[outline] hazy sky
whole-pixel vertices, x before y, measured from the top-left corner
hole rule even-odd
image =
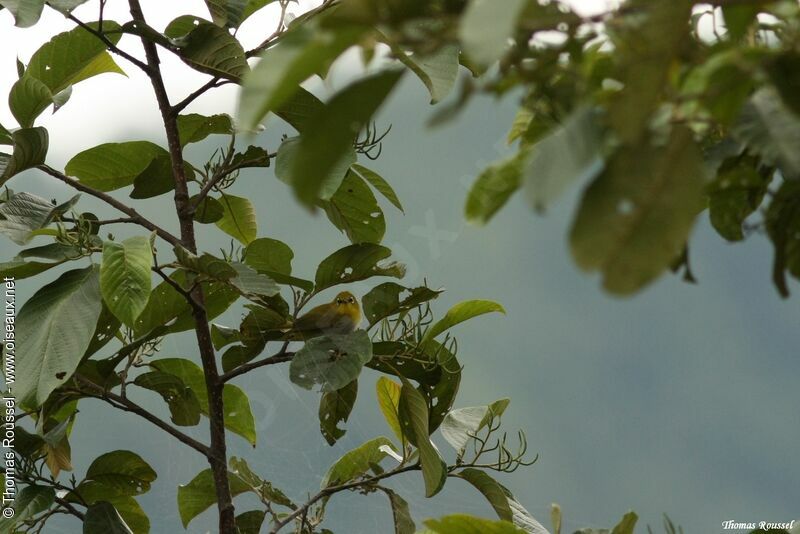
[[[669,275],[633,299],[618,300],[601,293],[597,279],[578,272],[571,261],[564,237],[580,190],[575,189],[545,216],[535,216],[518,197],[486,229],[466,226],[461,213],[467,186],[484,166],[505,153],[504,136],[516,109],[515,94],[499,102],[481,97],[457,122],[431,132],[424,125],[431,112],[423,86],[409,75],[377,121],[393,127],[379,162],[367,164],[382,173],[396,188],[407,208],[405,217],[385,205],[389,229],[385,241],[409,267],[408,282],[447,287],[436,309],[440,312],[463,298],[492,298],[504,304],[509,315],[488,317],[458,329],[461,362],[466,365],[459,406],[484,404],[504,395],[513,399],[505,421],[508,430],[526,429],[532,452],[541,454],[538,464],[502,479],[545,525],[550,502],[560,502],[566,518],[565,533],[582,526],[609,526],[631,507],[656,526],[665,511],[689,533],[717,532],[722,521],[787,521],[800,515],[798,388],[797,329],[798,299],[780,300],[769,283],[771,248],[761,237],[734,247],[721,242],[703,218],[692,240],[692,262],[700,285],[690,286]],[[345,451],[388,430],[374,405],[374,372],[365,372],[358,404],[346,437],[332,449],[319,436],[316,419],[318,395],[296,388],[288,380],[285,366],[252,374],[240,382],[249,392],[259,428],[260,446],[255,452],[237,436],[230,436],[232,454],[244,456],[257,471],[283,485],[297,499],[314,490],[327,466]],[[162,139],[149,87],[130,65],[121,62],[132,79],[108,75],[79,85],[67,107],[41,121],[51,130],[51,165],[62,165],[76,152],[110,140]],[[73,437],[74,462],[79,476],[97,454],[120,448],[133,449],[154,465],[160,475],[151,493],[141,499],[157,534],[182,531],[176,514],[175,489],[205,467],[200,458],[134,419],[83,401]],[[234,191],[259,202],[260,235],[283,239],[295,248],[297,274],[311,276],[317,261],[347,242],[325,220],[302,211],[271,171],[243,174]],[[15,77],[15,57],[25,60],[53,32],[71,27],[62,17],[47,11],[41,26],[26,30],[12,29],[10,15],[0,12],[0,91],[6,94]],[[329,508],[332,529],[339,534],[389,533],[389,509],[383,497],[337,496]],[[491,517],[491,509],[470,489],[453,480],[436,499],[411,499],[416,518],[463,510]],[[142,2],[152,25],[162,27],[179,13],[201,8],[202,2],[151,2]],[[171,94],[178,98],[204,81],[164,53]],[[68,193],[37,172],[15,178],[10,187],[63,198]],[[191,112],[233,112],[237,90],[226,88],[198,101]],[[162,356],[193,357],[190,335],[166,340]],[[167,195],[141,209],[172,229],[175,221],[163,218],[170,201]],[[258,141],[274,151],[287,129],[275,120]],[[268,12],[240,34],[251,45],[272,22]],[[409,497],[421,494],[421,477],[409,475],[394,484]],[[201,235],[203,249],[214,251],[228,241],[211,229]],[[215,139],[191,149],[188,157],[200,164],[216,146]],[[189,533],[213,531],[213,514],[205,514],[190,525]],[[54,523],[48,532],[75,532],[75,522]],[[346,64],[333,71],[335,86],[349,75]],[[239,309],[228,312],[219,322],[237,325]],[[0,104],[0,123],[14,125],[5,105]],[[160,399],[142,396],[144,404],[163,411]],[[125,38],[122,46],[138,52],[136,40]],[[108,2],[111,17],[125,3]],[[583,2],[585,8],[600,9],[605,2]],[[34,283],[22,282],[22,291],[31,291]],[[3,244],[4,256],[11,257],[13,249]],[[354,287],[361,295],[371,284]],[[203,426],[192,431],[204,438]]]

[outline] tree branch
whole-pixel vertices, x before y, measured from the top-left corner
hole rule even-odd
[[[279,352],[279,353],[259,361],[242,365],[220,376],[220,381],[224,383],[253,370],[262,367],[290,361],[294,356],[295,352]]]
[[[131,221],[151,231],[155,231],[157,235],[166,241],[174,245],[180,244],[181,240],[143,216],[134,209],[119,201],[105,193],[94,189],[73,178],[66,175],[47,165],[38,165],[38,169],[63,182],[74,189],[88,194],[103,201],[129,217]]]
[[[81,384],[96,392],[96,397],[121,410],[136,414],[146,420],[165,431],[183,443],[196,450],[208,458],[212,453],[209,447],[180,431],[127,398],[111,392],[80,375],[75,375],[76,380]]]
[[[80,20],[70,13],[66,13],[65,17],[72,21],[77,25],[86,31],[92,34],[105,44],[109,50],[132,63],[149,75],[150,69],[147,64],[136,58],[118,47],[101,31],[96,30]]]
[[[176,104],[172,107],[172,113],[176,116],[195,100],[212,88],[217,88],[234,82],[231,80],[223,80],[218,77],[211,78],[211,80],[189,95],[180,102]]]
[[[209,406],[210,453],[208,458],[214,481],[219,519],[219,534],[235,534],[237,530],[235,522],[235,513],[228,474],[226,438],[224,420],[223,384],[220,380],[202,289],[198,286],[191,290],[192,313],[195,325],[195,332],[206,384]],[[162,117],[170,154],[173,179],[175,185],[174,202],[180,225],[182,246],[192,253],[197,253],[194,225],[182,150],[177,123],[177,114],[171,105],[161,73],[157,47],[155,43],[142,36],[141,40],[150,71],[149,76]],[[139,0],[128,0],[129,10],[134,23],[147,24]]]

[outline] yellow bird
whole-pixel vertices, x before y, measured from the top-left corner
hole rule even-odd
[[[332,302],[317,306],[295,320],[289,333],[289,339],[307,339],[328,334],[344,334],[353,332],[361,321],[361,312],[359,302],[352,293],[345,291],[339,293]]]

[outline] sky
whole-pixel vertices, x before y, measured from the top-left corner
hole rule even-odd
[[[581,190],[577,187],[543,216],[533,214],[521,198],[516,198],[485,228],[472,227],[463,220],[463,205],[468,186],[482,168],[509,152],[504,140],[520,97],[478,98],[457,121],[431,131],[425,123],[433,112],[423,85],[409,75],[378,118],[378,126],[393,125],[380,160],[367,163],[392,183],[406,207],[405,216],[385,204],[388,232],[384,241],[409,268],[406,282],[447,287],[435,308],[439,314],[461,299],[488,298],[502,302],[508,315],[487,316],[456,329],[464,372],[458,406],[480,405],[508,395],[513,401],[503,420],[507,430],[524,429],[538,463],[501,479],[527,508],[547,526],[550,502],[562,505],[566,533],[585,526],[609,527],[629,509],[637,510],[644,522],[658,527],[665,512],[688,533],[718,532],[722,521],[786,521],[800,517],[800,464],[797,460],[800,426],[798,418],[797,297],[782,301],[770,285],[771,247],[760,237],[730,246],[714,234],[704,215],[692,237],[692,262],[699,284],[690,286],[669,275],[631,299],[614,299],[601,291],[597,278],[580,272],[572,263],[565,237]],[[331,448],[319,436],[316,417],[318,394],[291,385],[286,367],[274,366],[238,381],[250,394],[259,432],[259,448],[254,450],[236,436],[229,437],[231,452],[298,498],[315,490],[327,466],[349,449],[389,431],[375,405],[373,385],[378,374],[366,370],[357,406],[344,439]],[[111,74],[79,85],[67,107],[41,121],[51,131],[50,165],[61,166],[74,154],[103,142],[144,139],[163,142],[149,86],[128,63],[120,62],[131,78]],[[175,507],[175,489],[205,467],[201,460],[131,416],[116,414],[98,403],[82,402],[72,441],[74,465],[79,476],[97,455],[123,447],[140,453],[160,474],[151,492],[140,499],[157,533],[182,532]],[[259,204],[259,235],[284,240],[294,248],[296,274],[311,276],[318,261],[347,241],[324,220],[302,210],[270,170],[243,174],[233,191]],[[0,92],[6,94],[15,77],[14,60],[27,58],[51,34],[72,26],[50,11],[34,29],[14,29],[9,15],[0,11]],[[410,499],[416,519],[466,511],[491,518],[491,509],[471,489],[452,480],[435,499],[421,499],[422,477],[407,475],[393,485]],[[361,534],[391,532],[389,507],[380,496],[343,495],[329,505],[330,528],[336,533]],[[163,54],[170,95],[177,100],[206,79]],[[160,2],[145,0],[142,5],[157,29],[182,12],[202,12],[202,1]],[[15,178],[10,187],[61,199],[71,193],[36,171]],[[238,91],[228,86],[198,100],[189,111],[203,113],[234,112]],[[275,22],[270,8],[242,30],[240,38],[250,46]],[[167,338],[161,352],[163,357],[193,357],[191,335]],[[170,204],[168,196],[136,207],[170,229],[177,226],[164,216]],[[354,75],[352,63],[337,64],[330,83],[311,87],[322,95]],[[274,151],[288,128],[273,119],[258,142]],[[190,148],[188,158],[201,164],[222,140],[211,140]],[[202,249],[214,252],[228,242],[215,231],[200,235]],[[190,533],[213,532],[214,515],[206,512],[189,526]],[[75,532],[76,523],[64,520],[49,527],[48,533]],[[235,327],[241,310],[233,309],[216,321]],[[143,395],[142,404],[164,412],[161,400]],[[578,2],[587,13],[604,9],[604,2]],[[14,122],[2,102],[0,122],[9,128]],[[121,46],[139,53],[136,41],[125,37]],[[121,2],[110,1],[109,16],[115,17]],[[363,283],[352,288],[361,296],[372,285]],[[33,292],[34,282],[22,282],[20,292]],[[3,256],[12,257],[14,249],[3,245]],[[239,510],[256,504],[242,498]],[[92,16],[81,8],[76,15],[88,19]],[[202,425],[192,435],[206,437]]]

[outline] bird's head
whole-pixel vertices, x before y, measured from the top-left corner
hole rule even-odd
[[[351,293],[347,291],[338,293],[334,301],[335,305],[340,308],[348,308],[356,310],[360,309],[359,303],[355,296]]]

